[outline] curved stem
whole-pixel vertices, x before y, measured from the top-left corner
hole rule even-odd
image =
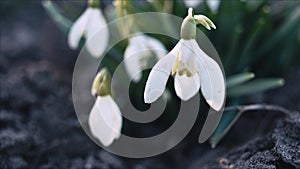
[[[292,112],[283,107],[277,105],[265,104],[253,104],[251,105],[242,105],[226,107],[224,110],[224,111],[237,110],[240,112],[243,112],[257,110],[261,110],[276,111],[281,112],[288,115]]]
[[[236,122],[243,113],[248,111],[261,110],[274,111],[284,113],[284,114],[289,116],[293,115],[296,111],[291,111],[283,107],[277,105],[267,104],[253,104],[251,105],[240,105],[227,107],[223,110],[225,111],[229,111],[238,110],[238,112],[234,119],[233,119],[220,135],[214,138],[210,138],[210,143],[212,148],[215,148],[216,146],[220,141],[226,134]]]

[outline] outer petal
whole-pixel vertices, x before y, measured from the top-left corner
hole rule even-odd
[[[147,41],[148,45],[151,50],[152,51],[154,52],[158,59],[160,59],[165,55],[167,54],[167,51],[164,45],[158,40],[154,38],[147,36]]]
[[[137,56],[138,52],[135,50],[134,50],[135,48],[131,46],[128,46],[125,51],[124,56],[124,65],[128,75],[129,75],[130,79],[133,79],[134,82],[138,82],[141,78],[142,76],[140,70],[141,72],[141,69],[139,61],[139,57]]]
[[[219,6],[221,2],[220,0],[206,0],[206,2],[211,11],[215,13],[218,11]]]
[[[77,48],[80,40],[83,35],[84,31],[85,31],[89,16],[92,11],[89,7],[88,9],[86,9],[84,13],[78,18],[72,26],[68,35],[68,43],[70,48],[75,49]]]
[[[122,119],[120,111],[118,107],[111,97],[110,95],[102,97],[97,97],[97,99],[91,111],[89,118],[89,126],[94,137],[96,137],[104,146],[108,146],[112,143],[114,139],[119,137],[120,135],[122,123]]]
[[[145,103],[151,103],[157,100],[163,93],[170,73],[175,61],[176,55],[178,52],[181,44],[179,41],[176,46],[166,55],[159,60],[152,69],[147,80],[145,89],[144,94],[144,99]]]
[[[179,98],[185,101],[188,100],[193,97],[196,93],[198,93],[200,86],[200,79],[197,73],[191,77],[187,77],[186,75],[179,76],[181,75],[176,74],[175,76],[175,80],[174,84],[176,93]]]
[[[184,0],[184,2],[187,7],[191,7],[195,8],[202,2],[204,1],[202,0]]]
[[[138,36],[134,36],[129,39],[129,43],[124,53],[124,59],[125,68],[130,78],[134,80],[132,81],[138,82],[141,78],[142,76],[140,70],[141,72],[140,57],[144,56],[144,52],[147,52],[147,48],[145,45],[146,42],[147,44],[147,40],[144,36],[146,35],[136,35]]]
[[[217,111],[219,111],[224,103],[225,97],[225,83],[222,71],[218,64],[205,53],[200,48],[196,41],[194,39],[193,44],[194,51],[197,53],[199,59],[198,62],[200,69],[200,73],[201,91],[208,104],[214,109]]]
[[[93,57],[100,57],[103,53],[105,50],[108,44],[109,37],[109,33],[108,28],[107,28],[105,19],[99,9],[91,9],[92,11],[90,15],[87,23],[86,32],[86,36],[87,40],[86,43],[87,49]]]

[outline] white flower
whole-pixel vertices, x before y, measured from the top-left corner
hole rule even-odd
[[[167,52],[166,48],[164,46],[161,42],[156,39],[151,37],[144,34],[138,34],[138,35],[130,37],[129,39],[129,43],[125,51],[124,56],[124,60],[125,68],[129,76],[134,82],[138,82],[141,78],[142,77],[141,70],[146,67],[149,62],[154,57],[158,58],[157,59],[157,60],[164,56]]]
[[[198,7],[199,4],[203,2],[203,0],[184,0],[184,2],[187,7],[191,7],[195,8]]]
[[[122,116],[120,110],[115,102],[111,96],[111,91],[110,76],[108,70],[104,68],[97,74],[94,80],[92,87],[91,94],[97,96],[96,101],[90,113],[89,117],[88,122],[92,135],[96,138],[105,146],[111,145],[114,140],[119,138],[121,134],[122,120]]]
[[[105,95],[107,96],[98,96],[96,101],[90,113],[88,122],[92,135],[100,141],[104,146],[108,146],[111,145],[114,140],[119,138],[121,134],[122,121],[122,117],[120,111],[118,107],[110,95]]]
[[[170,52],[157,62],[151,71],[147,81],[144,93],[144,101],[147,103],[151,103],[157,100],[163,94],[170,73],[175,74],[175,79],[174,84],[176,93],[181,99],[186,101],[194,96],[199,91],[201,83],[201,91],[208,104],[214,109],[218,111],[221,109],[224,103],[225,95],[225,84],[223,74],[218,64],[211,58],[200,48],[195,39],[196,29],[196,23],[199,23],[213,27],[215,27],[211,21],[207,17],[203,17],[199,15],[192,16],[192,8],[189,9],[189,14],[183,22],[181,32],[181,39],[177,44]]]
[[[221,0],[206,0],[206,2],[210,10],[214,13],[216,13],[218,10]],[[204,2],[204,0],[184,0],[184,2],[187,7],[191,7],[195,8],[199,6],[200,3]]]
[[[88,7],[85,11],[75,22],[71,28],[68,37],[68,43],[71,49],[76,49],[78,46],[81,38],[83,35],[86,39],[86,46],[88,51],[92,56],[96,57],[100,57],[103,53],[108,45],[109,33],[108,28],[104,25],[106,25],[106,21],[101,12],[100,9],[92,7]],[[97,33],[100,29],[102,33]]]
[[[209,8],[213,13],[217,13],[219,7],[221,2],[221,0],[206,0],[206,2]]]

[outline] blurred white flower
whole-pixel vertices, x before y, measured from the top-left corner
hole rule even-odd
[[[114,140],[119,138],[121,134],[122,122],[122,116],[120,110],[115,102],[111,96],[110,76],[107,69],[102,69],[97,75],[94,80],[91,91],[93,95],[97,96],[96,102],[92,108],[89,117],[88,122],[92,135],[96,138],[105,146],[111,145]]]
[[[220,7],[221,0],[206,0],[206,2],[209,8],[213,13],[217,13],[218,11],[219,5]]]
[[[206,2],[209,8],[213,13],[217,13],[221,0],[206,0]],[[204,0],[184,0],[184,2],[187,7],[191,7],[195,8],[199,6],[199,4],[204,2]]]
[[[156,39],[151,37],[144,34],[138,34],[138,35],[130,37],[129,39],[129,43],[124,53],[124,59],[125,68],[129,76],[134,82],[138,82],[141,78],[142,77],[141,70],[146,67],[150,60],[154,57],[156,57],[156,61],[157,60],[164,56],[167,52],[166,48],[164,46],[161,42]]]
[[[100,141],[104,146],[108,146],[111,145],[114,140],[119,138],[121,134],[122,121],[122,117],[119,109],[117,105],[110,95],[105,95],[107,96],[98,96],[94,105],[90,113],[88,122],[92,135]]]
[[[188,100],[198,93],[201,83],[201,91],[208,104],[217,111],[221,109],[224,103],[225,95],[225,83],[222,71],[217,63],[212,59],[200,48],[195,39],[196,35],[196,23],[198,23],[215,28],[215,26],[208,18],[201,15],[193,16],[191,7],[189,10],[189,14],[183,21],[181,29],[181,39],[177,44],[170,52],[157,62],[150,72],[146,85],[144,93],[144,99],[145,103],[151,103],[157,100],[163,93],[170,73],[175,74],[175,79],[174,83],[176,94],[183,100]]]
[[[99,57],[102,55],[106,48],[108,44],[109,37],[109,33],[108,28],[104,25],[106,25],[106,21],[101,12],[99,8],[92,7],[88,7],[80,17],[75,21],[70,30],[68,37],[68,43],[70,47],[70,48],[75,49],[78,47],[80,40],[83,35],[86,39],[86,46],[88,51],[91,55],[95,57]],[[102,31],[99,33],[96,32],[100,30]]]
[[[184,2],[187,7],[192,7],[194,8],[199,7],[197,6],[205,0],[184,0]]]

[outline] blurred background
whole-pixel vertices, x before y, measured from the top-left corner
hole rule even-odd
[[[81,127],[77,119],[72,102],[72,74],[75,62],[80,49],[73,51],[67,46],[67,34],[72,24],[86,8],[86,1],[52,1],[51,6],[43,7],[41,1],[2,0],[0,5],[1,21],[1,52],[0,59],[1,87],[0,138],[0,168],[132,168],[137,169],[194,168],[300,168],[299,138],[300,134],[299,114],[293,116],[294,121],[280,112],[254,111],[241,116],[238,111],[228,111],[224,112],[221,122],[213,135],[207,143],[201,144],[197,142],[200,130],[205,120],[208,106],[203,102],[199,111],[199,118],[188,136],[172,150],[158,156],[142,159],[129,159],[116,156],[103,150],[90,140]],[[300,2],[296,0],[279,1],[273,0],[222,0],[216,10],[211,8],[208,2],[204,1],[198,4],[194,9],[196,14],[200,13],[209,17],[217,26],[217,30],[211,31],[200,28],[210,40],[217,50],[224,67],[227,79],[227,106],[237,105],[266,103],[279,105],[291,110],[300,110],[300,92],[299,88],[300,78]],[[161,132],[170,126],[176,117],[176,108],[180,100],[175,96],[171,78],[168,85],[172,99],[168,101],[166,112],[158,120],[143,126],[137,127],[126,120],[124,126],[125,133],[140,136],[146,136]],[[149,12],[165,12],[184,18],[187,12],[187,5],[182,1],[136,1],[132,0],[127,8],[128,13]],[[104,62],[111,72],[122,60],[127,41],[120,43],[108,53]],[[137,90],[142,91],[149,72],[147,69],[141,82],[131,84],[130,96],[133,103],[140,110],[146,109],[147,105],[135,98],[142,98],[142,92],[133,92]],[[101,0],[101,9],[108,22],[116,19],[117,15],[112,1]],[[151,35],[161,41],[169,51],[177,42],[167,37],[156,35]],[[213,150],[210,146],[217,146]]]

